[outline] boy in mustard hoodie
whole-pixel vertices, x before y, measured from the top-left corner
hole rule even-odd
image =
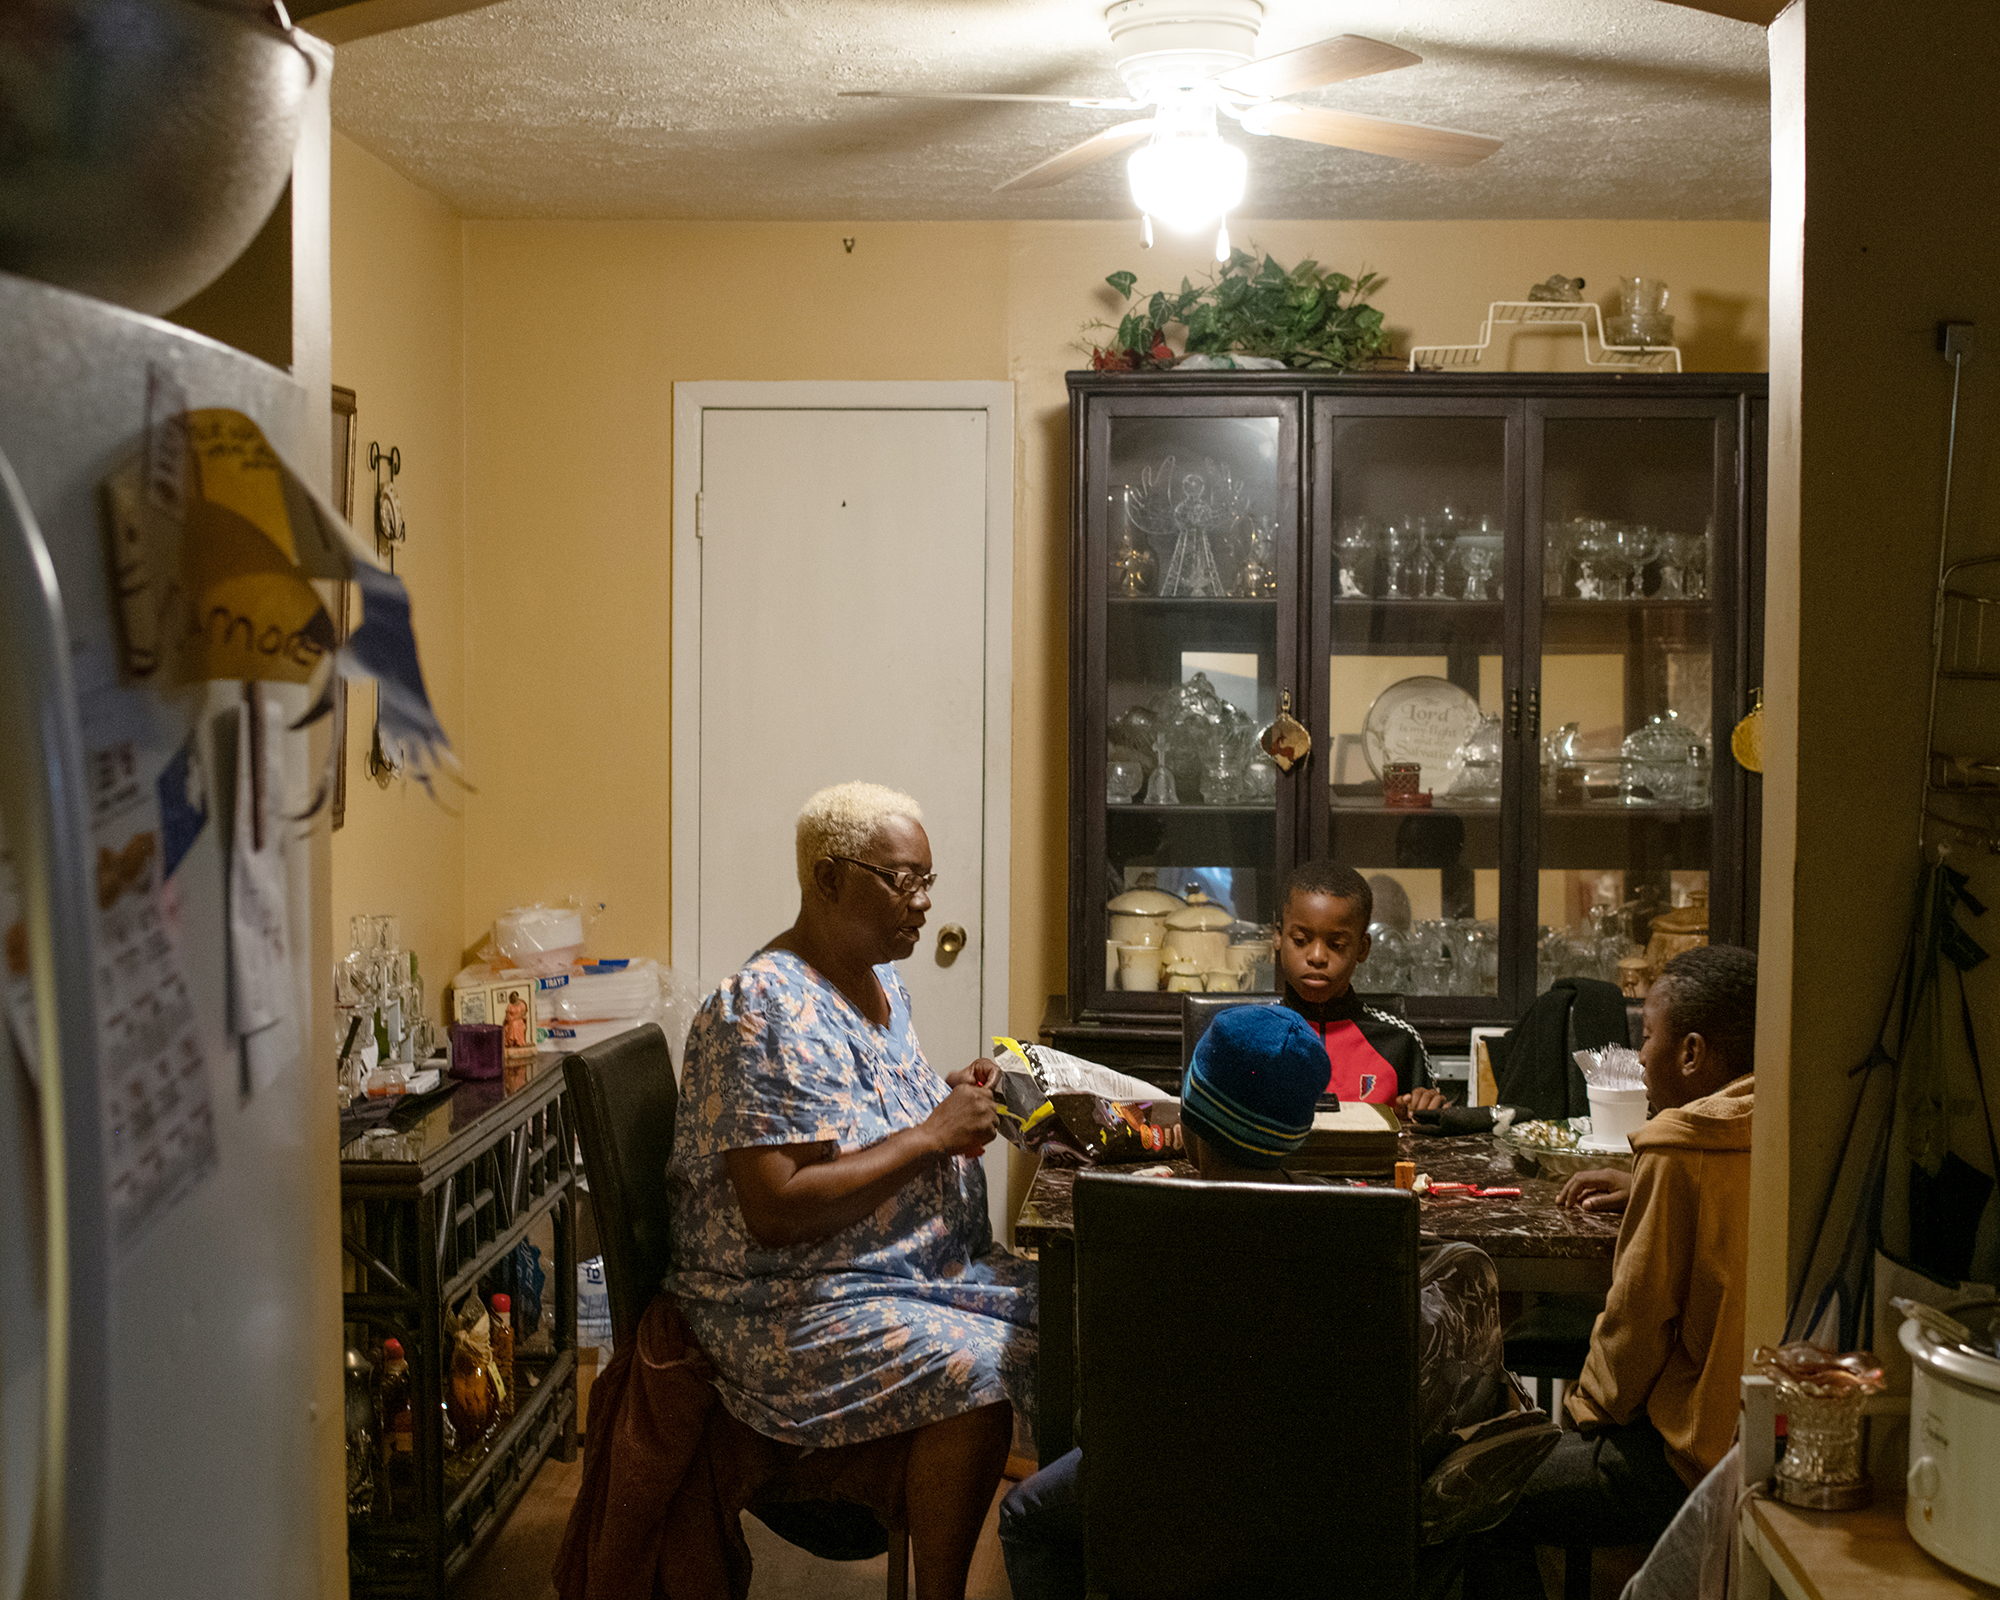
[[[1543,1600],[1534,1546],[1652,1544],[1692,1489],[1726,1452],[1735,1432],[1745,1319],[1756,958],[1746,949],[1704,946],[1670,960],[1646,998],[1641,1056],[1652,1117],[1633,1138],[1635,1170],[1579,1173],[1563,1190],[1561,1202],[1595,1210],[1624,1210],[1605,1310],[1595,1323],[1587,1363],[1565,1402],[1576,1426],[1535,1472],[1509,1520],[1478,1542],[1466,1566],[1466,1600]]]

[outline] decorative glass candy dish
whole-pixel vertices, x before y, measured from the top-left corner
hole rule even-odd
[[[1625,738],[1621,751],[1623,766],[1619,783],[1619,801],[1630,806],[1699,806],[1707,803],[1707,766],[1703,744],[1680,719],[1677,712],[1671,709],[1656,715]]]
[[[1861,1457],[1861,1423],[1865,1398],[1884,1388],[1882,1368],[1870,1351],[1856,1351],[1837,1355],[1800,1340],[1777,1347],[1760,1346],[1752,1353],[1753,1370],[1774,1380],[1778,1409],[1787,1419],[1786,1444],[1773,1481],[1773,1495],[1785,1503],[1817,1510],[1855,1509],[1870,1503],[1873,1487]]]

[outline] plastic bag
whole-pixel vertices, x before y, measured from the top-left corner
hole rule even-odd
[[[537,976],[556,973],[572,964],[582,953],[584,946],[584,921],[582,911],[575,905],[551,906],[539,903],[502,912],[494,921],[494,943],[505,960]]]
[[[1024,1150],[1037,1151],[1052,1143],[1096,1165],[1156,1159],[1180,1151],[1180,1101],[1144,1081],[1048,1047],[995,1037],[995,1060],[1002,1070],[995,1086],[1001,1135]]]

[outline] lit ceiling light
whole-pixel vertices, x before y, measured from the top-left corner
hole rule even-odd
[[[1160,108],[1152,141],[1135,151],[1127,164],[1132,197],[1141,210],[1180,232],[1192,232],[1215,223],[1243,200],[1248,165],[1244,152],[1219,138],[1214,103],[1191,102]]]

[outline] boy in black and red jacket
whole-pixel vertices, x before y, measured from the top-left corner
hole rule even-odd
[[[1284,880],[1277,940],[1277,963],[1284,980],[1283,1004],[1303,1017],[1319,1036],[1330,1060],[1327,1091],[1346,1101],[1393,1103],[1402,1118],[1446,1104],[1444,1095],[1435,1088],[1428,1055],[1414,1027],[1387,1011],[1365,1005],[1350,987],[1356,969],[1368,958],[1374,894],[1365,878],[1351,868],[1320,857],[1295,867]]]

